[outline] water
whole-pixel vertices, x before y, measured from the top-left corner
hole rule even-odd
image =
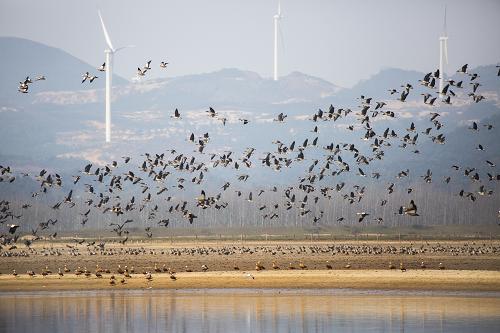
[[[42,292],[0,293],[0,332],[142,332],[228,332],[403,332],[498,332],[500,325],[500,293],[451,293],[327,290],[199,290],[177,291],[161,290],[117,291]]]

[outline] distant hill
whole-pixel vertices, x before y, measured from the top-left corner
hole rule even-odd
[[[29,40],[20,38],[8,37],[0,37],[0,72],[2,73],[0,81],[0,106],[18,106],[22,101],[17,91],[19,82],[29,76],[33,79],[40,74],[46,76],[47,80],[39,82],[30,86],[30,91],[31,95],[23,96],[24,102],[31,101],[31,97],[36,93],[42,91],[72,91],[89,88],[81,84],[81,75],[87,71],[94,73],[104,78],[104,73],[99,73],[95,67],[79,59],[60,49]],[[113,85],[121,85],[129,82],[117,75],[113,75]]]
[[[448,161],[456,159],[471,163],[476,156],[459,156],[461,143],[471,144],[466,128],[472,120],[490,119],[497,125],[487,155],[497,147],[494,140],[500,141],[497,123],[500,112],[500,80],[494,65],[470,69],[479,74],[480,90],[487,99],[477,104],[471,101],[465,92],[471,89],[467,78],[458,74],[452,78],[467,79],[464,90],[456,89],[457,95],[452,105],[438,104],[435,108],[424,105],[420,93],[427,91],[417,83],[426,73],[397,69],[386,69],[349,89],[344,89],[320,78],[297,72],[281,77],[278,82],[253,72],[236,69],[222,69],[215,72],[156,79],[145,78],[136,82],[129,82],[117,76],[113,80],[113,141],[111,145],[104,145],[104,79],[91,86],[80,83],[81,74],[86,71],[97,73],[95,68],[61,50],[23,39],[0,37],[1,60],[0,67],[3,74],[0,78],[0,143],[0,162],[24,168],[54,167],[70,170],[79,168],[85,159],[100,164],[123,155],[138,155],[148,152],[161,152],[170,147],[191,152],[194,147],[185,139],[192,133],[198,135],[207,132],[212,136],[206,151],[234,150],[239,153],[251,145],[260,153],[276,148],[270,143],[278,139],[288,144],[295,140],[298,144],[318,136],[318,148],[333,143],[358,141],[364,130],[348,131],[347,125],[355,122],[355,113],[359,111],[359,95],[373,97],[375,101],[387,101],[385,109],[396,112],[397,118],[389,119],[380,115],[373,122],[374,130],[379,134],[389,127],[403,136],[410,123],[414,122],[420,136],[419,143],[428,155],[411,155],[419,169],[426,170],[426,159],[431,158],[434,164],[448,168]],[[449,136],[449,145],[445,153],[420,132],[431,126],[428,115],[433,111],[440,112],[444,128],[440,131]],[[309,119],[320,108],[326,112],[331,104],[337,108],[351,108],[353,112],[346,121],[312,123]],[[32,78],[40,74],[46,75],[48,80],[32,84],[29,95],[17,93],[17,83],[29,74]],[[398,169],[408,154],[401,153],[397,143],[391,148],[389,168]],[[387,89],[398,89],[410,82],[414,87],[405,103],[397,101],[397,95],[390,95]],[[224,127],[220,120],[209,118],[205,112],[211,106],[228,120]],[[272,120],[280,111],[288,115],[286,122],[278,125]],[[181,111],[182,120],[174,120],[170,117],[176,107]],[[264,174],[254,180],[265,182],[272,174]],[[239,118],[247,118],[251,122],[243,127]],[[319,133],[310,132],[316,124],[319,128]],[[440,161],[440,156],[446,156],[446,160]]]
[[[400,86],[406,83],[416,83],[420,79],[422,79],[425,74],[420,72],[393,68],[388,68],[382,70],[378,73],[365,80],[360,81],[350,89],[347,89],[340,93],[338,97],[344,101],[348,101],[360,97],[361,94],[378,99],[386,97],[389,89],[394,89],[401,90]],[[415,84],[414,87],[419,88]]]
[[[143,78],[127,85],[123,85],[115,88],[113,94],[116,98],[116,107],[128,110],[142,108],[147,105],[157,108],[197,108],[210,106],[227,107],[225,106],[250,108],[268,105],[290,105],[321,102],[327,97],[335,96],[342,88],[322,79],[297,72],[281,77],[279,81],[265,78],[254,72],[235,69],[223,69],[215,72],[169,78],[153,79]],[[63,94],[54,94],[50,91],[42,92],[36,95],[35,102],[39,103],[60,104],[86,104],[90,101],[96,102],[96,98],[102,102],[103,96],[100,91],[91,91],[87,90]]]

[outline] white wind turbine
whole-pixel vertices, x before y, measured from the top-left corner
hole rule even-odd
[[[282,17],[281,12],[281,1],[279,1],[278,4],[278,13],[273,17],[274,19],[274,80],[277,81],[278,79],[278,37],[279,21],[280,21]]]
[[[113,46],[107,30],[104,23],[102,16],[98,9],[98,14],[100,19],[106,42],[108,48],[104,51],[106,55],[106,62],[105,66],[106,76],[105,106],[106,111],[105,116],[106,142],[109,143],[111,140],[111,92],[112,86],[113,64],[113,58],[114,54],[123,49],[129,47],[134,47],[132,46],[126,46],[115,49]]]
[[[442,37],[441,35],[439,39],[440,43],[440,49],[439,72],[439,93],[442,98],[442,92],[444,84],[444,63],[448,64],[448,58],[447,41],[448,39],[446,25],[446,8],[445,6],[444,19],[443,32]]]

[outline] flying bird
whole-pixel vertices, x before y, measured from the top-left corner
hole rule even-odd
[[[172,118],[179,119],[181,119],[181,116],[177,108],[176,108],[174,112],[174,115],[170,117]]]
[[[404,207],[404,213],[405,215],[414,216],[419,216],[419,214],[417,214],[417,207],[413,200],[411,200],[409,205],[407,206],[409,207]]]
[[[99,77],[91,75],[90,76],[89,72],[86,72],[86,73],[82,75],[83,79],[81,82],[82,83],[84,83],[87,79],[91,84],[94,80],[95,79]]]
[[[19,227],[20,226],[15,224],[11,224],[6,226],[9,228],[9,232],[10,234],[14,234]]]

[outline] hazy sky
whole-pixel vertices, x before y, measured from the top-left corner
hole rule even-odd
[[[167,0],[159,1],[105,0],[67,1],[49,0],[0,0],[0,35],[22,37],[60,48],[96,66],[103,62],[105,44],[96,9],[101,9],[115,48],[123,45],[134,44],[137,48],[124,50],[116,56],[115,69],[117,73],[129,79],[133,77],[137,68],[151,58],[157,67],[162,59],[171,63],[168,73],[153,70],[152,75],[180,75],[201,73],[231,67],[255,71],[266,77],[272,76],[273,60],[273,16],[277,10],[277,0]],[[383,68],[392,67],[429,71],[437,67],[439,58],[439,35],[442,31],[444,6],[448,7],[449,73],[467,61],[471,66],[500,63],[500,0],[431,0],[417,1],[395,0],[360,1],[344,0],[282,0],[282,19],[283,42],[280,51],[280,75],[296,70],[324,78],[336,84],[347,87],[376,73]]]

